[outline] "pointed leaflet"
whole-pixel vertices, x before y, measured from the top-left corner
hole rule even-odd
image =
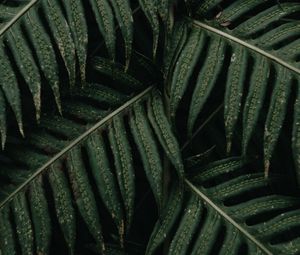
[[[286,68],[279,66],[277,69],[277,75],[274,89],[272,93],[271,100],[265,125],[264,142],[264,155],[265,173],[266,177],[268,174],[269,166],[271,157],[280,134],[280,131],[282,127],[286,113],[286,110],[291,89],[292,84],[291,81],[291,77],[290,73]]]
[[[300,67],[300,65],[299,60],[297,63],[297,57],[299,53],[300,47],[300,39],[299,39],[292,42],[287,45],[280,48],[280,52],[282,52],[284,56],[285,59],[292,60],[293,64],[297,67]]]
[[[148,117],[153,128],[166,154],[171,162],[174,166],[177,171],[178,177],[183,177],[184,173],[183,165],[182,161],[180,148],[175,136],[172,132],[170,124],[165,114],[164,109],[163,103],[158,91],[155,91],[152,95],[151,100],[148,101]]]
[[[225,235],[225,239],[223,244],[219,253],[219,255],[237,255],[239,254],[239,250],[242,244],[242,239],[239,234],[239,231],[229,224],[226,224],[226,228],[227,228]]]
[[[2,148],[3,150],[5,145],[6,139],[6,131],[7,133],[6,124],[6,103],[4,93],[3,94],[1,87],[0,90],[0,136]]]
[[[234,32],[240,36],[246,38],[250,37],[250,36],[259,31],[269,26],[272,22],[277,21],[284,17],[296,12],[300,11],[300,6],[294,3],[280,3],[282,4],[277,4],[273,6],[272,7],[260,12],[239,25],[239,26],[234,29]]]
[[[297,85],[297,97],[294,106],[293,128],[292,135],[292,146],[294,162],[296,168],[296,172],[298,185],[300,184],[300,81],[298,78]]]
[[[162,20],[165,22],[167,21],[168,17],[170,4],[170,0],[156,0],[159,2],[158,9],[159,14]]]
[[[152,232],[148,242],[147,248],[145,254],[148,255],[154,254],[155,250],[161,245],[170,233],[182,209],[183,199],[183,187],[175,180],[172,184],[171,189],[167,203],[162,212],[161,216],[157,221]]]
[[[202,225],[200,233],[199,232],[198,237],[196,240],[191,255],[204,254],[209,254],[212,248],[216,243],[217,240],[216,240],[220,230],[221,225],[220,227],[221,222],[220,221],[220,217],[217,212],[210,208],[207,208],[207,216],[205,217],[204,224]]]
[[[16,117],[16,118],[21,134],[24,134],[23,130],[22,117],[21,103],[20,92],[18,85],[18,82],[13,69],[5,51],[3,42],[0,39],[0,75],[1,77],[0,82],[0,86],[7,101],[11,107]],[[3,144],[3,140],[2,139],[2,144]],[[4,132],[3,130],[0,132]],[[2,136],[1,140],[3,137],[3,134]]]
[[[201,51],[204,45],[204,36],[203,32],[199,29],[193,29],[180,55],[176,65],[172,79],[171,85],[170,98],[170,111],[171,117],[175,117],[176,111],[178,107],[180,101],[188,85],[188,83],[198,59]]]
[[[300,216],[300,209],[296,210],[285,212],[277,216],[272,219],[257,225],[256,230],[258,232],[258,236],[268,241],[272,239],[271,236],[274,235],[279,234],[290,229],[292,229],[298,226],[299,226]]]
[[[88,98],[95,101],[107,104],[110,107],[114,107],[118,106],[127,99],[128,99],[129,96],[122,94],[116,90],[112,89],[109,87],[103,86],[99,84],[87,84],[86,88],[80,90],[74,91],[73,96],[83,97],[84,98]]]
[[[189,114],[187,128],[188,136],[192,136],[192,131],[198,116],[202,109],[202,108],[215,84],[218,77],[223,66],[223,62],[225,51],[225,44],[221,37],[217,37],[216,39],[213,39],[209,46],[207,59],[205,61],[202,66],[202,68],[198,76],[197,80],[191,101],[189,110]]]
[[[202,203],[198,195],[192,193],[188,201],[182,217],[173,239],[170,246],[169,251],[169,255],[176,254],[186,254],[189,244],[191,241],[198,225],[200,221],[203,208]]]
[[[49,254],[49,249],[51,238],[51,224],[48,206],[42,181],[42,177],[40,175],[30,186],[30,206],[31,210],[34,229],[36,246],[36,250],[37,254]]]
[[[254,216],[259,212],[260,214],[265,213],[269,213],[277,211],[288,211],[288,208],[294,207],[295,208],[300,205],[299,204],[299,200],[295,197],[287,197],[280,195],[267,195],[267,196],[255,198],[249,201],[244,202],[240,204],[234,205],[231,209],[231,210],[236,218],[237,216],[239,219],[246,220],[253,216]]]
[[[162,204],[163,186],[163,173],[162,164],[158,150],[152,130],[144,110],[140,104],[135,104],[133,113],[130,119],[130,123],[131,131],[133,135],[134,139],[140,153],[146,174],[148,180],[152,189],[158,208],[161,208]]]
[[[173,68],[172,64],[176,63],[178,58],[187,39],[188,35],[188,28],[186,23],[184,22],[176,22],[173,30],[171,38],[168,42],[167,48],[166,49],[166,53],[164,59],[164,74],[166,78],[168,74]]]
[[[125,57],[126,61],[125,70],[127,70],[128,69],[131,56],[132,47],[133,39],[133,19],[131,10],[129,0],[111,0],[111,3],[122,33],[125,43]]]
[[[52,89],[57,106],[61,113],[60,98],[59,83],[58,64],[56,60],[55,53],[54,49],[51,43],[51,41],[39,18],[36,13],[38,11],[34,9],[25,15],[25,20],[24,24],[31,42],[35,51],[37,58],[39,62],[39,66],[43,72],[49,84]]]
[[[124,219],[122,206],[118,192],[118,186],[109,163],[109,161],[107,153],[103,139],[100,133],[93,133],[88,139],[86,143],[86,148],[93,176],[97,185],[98,190],[103,202],[107,208],[113,219],[115,221],[121,236],[122,237],[124,230]]]
[[[89,0],[90,3],[93,11],[95,15],[98,26],[101,33],[104,39],[109,55],[114,61],[115,57],[115,48],[116,40],[115,29],[114,18],[112,10],[108,0]]]
[[[250,174],[242,176],[224,183],[220,184],[217,186],[211,188],[210,191],[212,195],[218,197],[219,200],[226,200],[227,198],[235,196],[244,192],[248,192],[261,188],[266,188],[274,179],[270,180],[266,178],[260,174]]]
[[[57,2],[58,1],[41,1],[41,5],[44,13],[47,20],[58,48],[61,56],[64,62],[69,75],[69,81],[71,86],[75,85],[76,73],[76,68],[75,47],[71,35],[70,29],[64,17],[61,9]]]
[[[226,135],[227,145],[227,152],[229,153],[231,149],[232,138],[233,134],[239,115],[241,107],[244,83],[247,67],[247,53],[244,47],[238,46],[233,48],[233,52],[231,58],[227,79],[226,86],[224,104],[224,118]]]
[[[119,116],[114,118],[112,123],[109,127],[109,140],[114,158],[114,162],[116,170],[116,173],[122,197],[124,202],[125,208],[127,215],[127,230],[130,227],[132,220],[134,210],[135,194],[135,175],[133,166],[133,162],[131,149],[128,141],[123,119]]]
[[[20,72],[25,80],[28,87],[31,93],[35,105],[37,120],[40,116],[41,100],[41,79],[39,70],[33,58],[33,55],[25,38],[22,32],[20,27],[16,24],[11,27],[8,33],[6,33],[6,38],[8,42],[9,48],[12,53],[17,66]]]
[[[258,38],[258,42],[255,44],[261,47],[270,50],[272,50],[278,44],[282,42],[292,36],[300,33],[300,23],[298,22],[289,22],[287,23],[279,26],[264,34]],[[279,51],[281,51],[280,49],[279,47]]]
[[[213,178],[221,177],[220,176],[229,174],[236,171],[240,169],[245,165],[246,161],[246,160],[240,157],[230,157],[232,158],[228,158],[212,162],[203,167],[198,167],[196,175],[192,179],[194,183],[200,183],[200,184],[210,180]]]
[[[139,3],[147,18],[152,28],[153,38],[153,58],[155,58],[158,44],[159,34],[159,22],[157,14],[157,0],[150,0],[152,1],[146,0],[139,0]]]
[[[73,254],[75,247],[76,230],[75,213],[72,203],[72,199],[71,194],[69,187],[68,182],[63,172],[63,168],[62,163],[54,163],[48,171],[48,177],[52,191],[56,213],[61,229],[69,249],[71,255]]]
[[[135,90],[139,90],[144,88],[145,87],[142,83],[142,82],[136,79],[136,78],[129,74],[124,72],[125,71],[120,68],[120,66],[104,58],[98,57],[94,57],[92,61],[93,69],[98,72],[111,78],[115,81],[123,85],[123,84],[127,86],[129,88]]]
[[[75,147],[68,153],[67,160],[67,165],[70,181],[72,185],[72,189],[75,200],[79,211],[91,234],[94,238],[97,244],[99,250],[104,251],[104,243],[102,235],[102,231],[100,223],[99,214],[97,207],[95,198],[89,182],[88,178],[81,154],[80,147]]]
[[[15,245],[14,233],[10,218],[10,211],[9,207],[5,207],[0,210],[0,254],[5,255],[12,255],[17,254],[17,253]]]
[[[86,72],[87,46],[88,40],[88,33],[86,21],[84,14],[85,13],[83,7],[81,0],[64,0],[62,2],[65,8],[67,16],[67,19],[71,32],[75,46],[77,58],[78,60],[81,78],[82,85],[85,85]]]
[[[243,112],[243,135],[242,146],[243,154],[245,154],[249,142],[256,125],[261,109],[262,108],[268,82],[269,75],[270,69],[270,65],[265,57],[260,56],[257,57],[253,67],[253,69],[250,80],[250,85]]]
[[[262,3],[261,0],[238,0],[233,2],[229,5],[229,6],[222,10],[222,11],[217,19],[220,24],[225,24],[230,22],[230,23],[236,19],[257,6],[258,5]]]
[[[25,195],[24,193],[19,193],[14,199],[12,202],[12,210],[13,212],[17,235],[22,253],[22,254],[27,255],[33,254],[33,249],[34,241],[32,225]]]

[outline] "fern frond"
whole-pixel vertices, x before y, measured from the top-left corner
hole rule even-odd
[[[247,25],[248,19],[232,29],[225,28],[218,22],[219,16],[213,21],[201,22],[193,21],[195,27],[188,37],[187,42],[179,57],[173,55],[177,61],[173,72],[170,96],[170,112],[174,117],[178,107],[189,108],[189,115],[187,119],[187,137],[192,135],[207,100],[218,86],[225,87],[224,117],[227,142],[227,151],[230,152],[233,134],[237,128],[238,120],[242,111],[243,128],[242,153],[246,155],[248,146],[257,128],[258,120],[260,118],[270,92],[271,101],[267,106],[267,117],[264,121],[265,128],[264,137],[264,150],[265,172],[267,177],[271,159],[280,134],[286,114],[286,108],[290,99],[289,94],[294,82],[300,79],[300,71],[292,58],[287,59],[280,50],[276,51],[271,48],[261,44],[259,31],[264,27],[268,29],[267,25],[280,18],[276,16],[278,12],[278,5],[264,11],[268,23],[256,31],[253,25]],[[202,33],[203,39],[197,39],[193,45],[197,43],[209,46],[206,53],[206,47],[200,48],[191,55],[195,59],[192,64],[184,51],[188,49],[189,42],[195,33]],[[298,10],[297,4],[289,3],[283,6],[285,16]],[[251,35],[251,41],[241,29],[244,23],[247,30]],[[291,36],[288,32],[283,32],[278,38],[282,40]],[[264,34],[274,38],[276,27]],[[246,1],[243,6],[252,9],[251,1]],[[197,82],[192,82],[190,78],[193,74],[198,76]],[[227,80],[226,86],[222,86],[221,80],[225,76]],[[295,22],[287,22],[289,28],[294,28]],[[258,20],[264,16],[258,13]],[[197,56],[204,56],[204,59],[197,59]],[[228,8],[237,8],[236,4]],[[230,59],[230,65],[224,64]],[[238,17],[233,14],[233,21]],[[185,75],[178,75],[179,70]],[[244,79],[249,75],[249,81]],[[207,1],[208,6],[213,2]],[[297,39],[290,44],[297,43]],[[252,3],[256,5],[256,0]],[[249,19],[254,22],[254,18]],[[184,101],[186,105],[181,105]]]
[[[19,228],[23,234],[31,227],[31,234],[24,242],[24,249],[39,250],[46,253],[57,230],[51,228],[52,222],[48,214],[56,217],[70,253],[75,254],[75,241],[79,236],[76,229],[79,214],[96,244],[98,253],[104,252],[106,239],[103,235],[103,225],[108,224],[99,215],[109,213],[113,228],[109,231],[113,236],[117,230],[117,240],[122,247],[129,232],[136,204],[136,190],[135,175],[137,170],[143,170],[157,200],[158,209],[162,209],[162,171],[161,152],[168,155],[182,176],[183,166],[179,152],[177,142],[165,115],[159,92],[154,87],[149,87],[143,92],[132,98],[107,86],[92,83],[77,91],[69,98],[64,99],[65,109],[65,117],[54,115],[42,116],[39,127],[24,141],[9,141],[4,155],[19,164],[10,171],[5,170],[10,164],[0,159],[2,165],[0,175],[4,178],[13,180],[13,183],[6,183],[1,190],[1,199],[0,210],[3,220],[7,219],[4,212],[18,196],[23,196],[31,210],[26,211],[26,225],[22,222],[13,225],[12,232]],[[102,199],[100,205],[94,187]],[[86,106],[94,111],[80,111]],[[153,120],[147,118],[147,112],[151,112]],[[141,162],[135,154],[137,151],[143,159]],[[50,189],[46,188],[42,183],[50,183]],[[54,208],[48,206],[53,198]],[[103,211],[102,203],[107,211],[99,212],[99,207]],[[5,242],[5,237],[1,237],[0,243]],[[3,223],[7,227],[11,222],[9,217],[9,222]],[[15,241],[18,246],[22,240]],[[99,121],[99,115],[104,117]],[[163,151],[158,145],[163,146]],[[156,131],[152,132],[152,126]],[[42,219],[47,216],[47,220]]]
[[[291,254],[298,254],[299,242],[297,236],[290,236],[288,240],[282,236],[288,235],[289,231],[299,225],[299,202],[297,198],[286,194],[279,194],[272,184],[276,182],[276,177],[265,179],[262,174],[251,174],[242,158],[230,158],[214,162],[206,166],[193,177],[186,181],[185,195],[186,203],[183,207],[179,204],[176,209],[181,211],[178,226],[173,222],[176,232],[170,236],[171,242],[169,249],[169,254],[241,254]],[[260,215],[267,215],[263,220],[257,221]],[[154,240],[150,239],[148,246],[151,247]],[[164,225],[157,223],[162,231]],[[161,221],[167,219],[166,215]],[[147,254],[153,254],[153,250]],[[178,250],[173,249],[178,246]],[[155,228],[154,233],[158,231]]]

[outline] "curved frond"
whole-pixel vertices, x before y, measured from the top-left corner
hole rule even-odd
[[[188,108],[189,112],[186,125],[188,137],[192,136],[202,112],[213,92],[217,90],[225,88],[224,111],[224,118],[228,152],[230,152],[233,134],[237,128],[239,118],[241,118],[243,126],[242,153],[247,154],[248,146],[257,128],[259,118],[262,116],[262,112],[266,109],[264,140],[264,154],[265,174],[268,175],[271,159],[287,114],[287,107],[290,101],[290,92],[300,78],[300,70],[296,59],[286,55],[284,50],[299,44],[294,33],[297,29],[296,21],[285,21],[283,26],[277,22],[282,18],[300,12],[300,7],[298,3],[286,3],[267,7],[252,17],[240,19],[243,13],[249,12],[258,5],[258,1],[238,1],[239,4],[235,3],[227,5],[225,9],[212,20],[202,21],[192,21],[193,26],[187,38],[179,57],[175,56],[176,62],[173,69],[172,84],[170,90],[170,109],[172,116],[176,117],[176,113],[180,107]],[[206,14],[216,11],[221,1],[205,1],[198,6],[202,19]],[[196,34],[202,34],[201,38],[194,39]],[[225,16],[228,24],[224,25]],[[266,45],[269,43],[274,42],[274,45]],[[194,81],[193,77],[197,77],[197,82]],[[270,103],[267,97],[271,98]],[[290,43],[285,43],[284,39]]]
[[[24,91],[29,90],[31,98],[26,100],[29,104],[33,103],[35,110],[36,119],[39,120],[43,104],[42,95],[51,88],[58,110],[62,111],[60,99],[61,90],[65,91],[69,88],[68,83],[73,88],[79,77],[82,86],[86,81],[86,65],[89,51],[95,51],[88,40],[95,29],[90,29],[86,23],[91,21],[88,15],[91,11],[94,15],[96,24],[104,41],[109,55],[114,62],[116,55],[116,26],[114,20],[115,17],[125,41],[126,61],[127,70],[131,56],[134,34],[133,11],[130,6],[130,1],[117,0],[109,1],[90,0],[87,4],[82,1],[69,0],[65,1],[57,0],[52,1],[42,0],[33,0],[31,1],[19,1],[12,4],[5,1],[1,3],[0,22],[0,41],[1,71],[0,88],[5,98],[2,102],[4,106],[2,113],[1,136],[2,145],[5,145],[6,133],[5,122],[8,117],[8,109],[12,109],[17,121],[21,133],[23,136],[23,121],[26,121],[23,115],[25,98]],[[159,36],[159,28],[158,11],[153,1],[141,2],[141,6],[150,22],[153,33],[153,51],[156,52]]]
[[[141,175],[137,172],[143,170],[156,197],[158,210],[162,207],[162,189],[163,179],[162,172],[163,166],[161,153],[165,154],[180,172],[183,168],[181,158],[176,149],[179,147],[170,127],[162,107],[159,92],[152,86],[148,87],[141,93],[133,97],[109,87],[95,83],[90,83],[85,88],[75,91],[71,97],[64,100],[63,116],[42,116],[39,127],[24,141],[9,141],[3,157],[9,160],[1,160],[1,168],[0,177],[8,180],[1,188],[1,194],[0,210],[2,217],[3,225],[13,224],[12,230],[14,234],[16,230],[22,235],[30,230],[30,235],[23,239],[15,240],[15,244],[8,242],[1,251],[11,250],[15,252],[18,244],[25,250],[32,251],[36,249],[47,254],[55,231],[51,228],[52,220],[48,215],[54,216],[57,220],[69,251],[74,254],[76,248],[75,244],[78,234],[76,227],[79,214],[96,244],[98,252],[104,251],[106,239],[103,235],[103,225],[107,224],[107,218],[103,219],[99,216],[105,212],[99,212],[99,203],[97,196],[101,196],[101,202],[108,212],[114,226],[110,231],[113,235],[118,234],[118,242],[122,246],[129,232],[135,211],[136,201],[136,186],[135,175]],[[15,209],[24,211],[24,216],[17,214],[6,217],[7,209],[13,204],[19,205],[21,201],[26,201],[21,209]],[[141,163],[135,154],[137,151],[143,159]],[[124,73],[130,81],[134,79],[129,73]],[[0,242],[5,243],[6,237],[0,236]],[[147,112],[151,112],[152,119],[147,118]],[[49,206],[53,199],[55,208]],[[19,222],[15,217],[22,217]],[[50,189],[46,186],[50,183]]]
[[[291,233],[299,224],[299,202],[297,198],[286,194],[281,194],[276,190],[275,185],[278,180],[276,176],[265,179],[262,174],[251,173],[245,165],[245,161],[241,158],[228,158],[197,169],[197,173],[186,182],[185,201],[184,206],[178,204],[175,210],[180,210],[179,224],[175,226],[175,222],[172,223],[176,233],[166,232],[165,238],[171,239],[169,250],[169,254],[269,254],[297,254],[299,250],[299,239]],[[157,223],[157,227],[162,231],[164,224]],[[153,239],[150,239],[148,246],[153,247]],[[153,234],[159,232],[155,227]],[[160,222],[167,219],[166,215]],[[147,254],[153,254],[153,250]]]

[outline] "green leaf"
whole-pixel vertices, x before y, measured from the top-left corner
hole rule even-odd
[[[299,80],[297,84],[298,86],[297,96],[294,105],[294,118],[293,122],[292,139],[292,145],[294,162],[296,169],[296,171],[297,183],[300,184],[300,91],[299,87],[300,85]]]
[[[105,205],[109,211],[117,226],[121,237],[121,239],[124,234],[124,217],[123,213],[122,204],[118,192],[118,187],[114,176],[113,171],[110,167],[107,153],[103,139],[100,133],[95,133],[90,136],[86,143],[86,148],[93,176],[96,182],[99,193]]]
[[[251,17],[244,22],[240,25],[235,28],[235,33],[238,35],[242,36],[244,38],[248,38],[255,33],[262,29],[263,29],[268,26],[273,22],[279,20],[284,17],[292,14],[300,10],[300,6],[295,4],[296,3],[280,3],[282,4],[277,4],[265,10],[258,13],[253,17]]]
[[[84,16],[84,11],[83,6],[81,0],[66,0],[62,2],[64,6],[67,16],[67,20],[70,28],[73,40],[75,45],[76,53],[79,65],[81,80],[82,84],[85,84],[86,76],[86,66],[87,52],[88,34],[86,20]]]
[[[100,224],[99,214],[97,208],[95,199],[91,188],[83,161],[80,149],[76,147],[69,152],[67,156],[67,164],[68,172],[72,188],[74,198],[77,205],[80,213],[90,232],[94,238],[100,250],[103,252],[105,248],[103,239],[102,234],[102,228]]]
[[[171,127],[167,118],[163,104],[162,99],[157,91],[152,94],[152,98],[148,102],[148,117],[151,124],[161,145],[164,149],[170,161],[174,166],[177,172],[179,178],[183,177],[184,173],[182,160],[178,142],[176,138],[172,132]]]
[[[36,246],[36,250],[37,254],[48,254],[50,245],[51,237],[51,223],[48,206],[42,181],[40,176],[37,180],[30,185],[30,205],[35,236]]]
[[[7,131],[6,126],[6,106],[5,97],[3,92],[1,88],[0,90],[0,130],[1,142],[2,148],[3,150],[5,145],[6,139],[6,135]]]
[[[75,86],[76,74],[76,65],[75,50],[75,46],[72,38],[70,29],[57,2],[55,1],[41,1],[41,7],[44,13],[48,14],[45,15],[48,22],[50,28],[53,34],[55,41],[68,72],[69,78],[69,82],[71,86]]]
[[[192,193],[189,199],[185,208],[178,227],[170,245],[169,252],[169,254],[184,254],[187,252],[188,246],[191,240],[199,222],[200,222],[201,216],[203,209],[199,197]],[[201,253],[195,253],[198,254],[203,254]]]
[[[147,0],[139,0],[139,3],[147,18],[152,28],[153,38],[153,58],[155,58],[158,45],[159,33],[159,22],[157,12],[157,8],[158,4],[156,0],[149,1]]]
[[[145,254],[147,255],[154,254],[155,250],[160,246],[170,233],[172,228],[176,221],[179,215],[182,208],[183,198],[184,193],[182,187],[179,183],[175,181],[172,185],[168,200],[163,210],[161,215],[155,225],[150,237]]]
[[[162,163],[160,158],[159,153],[151,127],[144,110],[140,104],[135,104],[133,112],[130,118],[130,123],[131,131],[133,135],[134,139],[140,153],[148,180],[152,189],[158,208],[161,208],[162,204],[163,186],[163,172]]]
[[[221,226],[221,222],[220,222],[218,213],[210,208],[208,208],[208,212],[207,213],[208,215],[203,226],[202,227],[194,246],[191,254],[193,255],[200,254],[208,254],[215,244],[217,240],[217,236],[219,231],[220,231]],[[194,219],[197,223],[200,219]],[[198,205],[200,207],[198,210],[203,209]],[[193,225],[194,228],[198,225]],[[191,234],[191,231],[189,231],[188,234]],[[201,206],[201,199],[199,202]],[[208,243],[207,240],[211,240]],[[194,221],[193,224],[195,224]]]
[[[127,231],[130,227],[133,219],[135,196],[135,176],[132,157],[131,148],[127,138],[127,134],[122,117],[116,116],[109,127],[108,134],[111,148],[114,158],[114,163],[115,165],[117,178],[124,203],[127,220]]]
[[[16,254],[16,251],[14,238],[13,233],[13,229],[10,218],[10,209],[7,207],[0,211],[0,250],[1,254],[6,255],[12,255]]]
[[[144,86],[141,81],[138,80],[133,76],[129,74],[124,72],[123,68],[122,68],[118,65],[112,63],[108,60],[104,58],[99,57],[95,57],[92,61],[93,69],[101,74],[108,76],[113,78],[113,80],[127,87],[128,88],[135,90],[139,90],[143,88],[144,88]]]
[[[128,69],[131,56],[133,39],[133,19],[129,1],[127,0],[111,0],[111,3],[122,33],[124,41],[125,41],[125,61],[126,59],[125,70],[127,70]]]
[[[266,59],[262,57],[258,57],[254,64],[253,71],[251,76],[250,85],[249,91],[247,96],[243,112],[243,139],[242,146],[244,155],[245,155],[248,144],[253,133],[259,116],[259,114],[262,108],[268,83],[269,74],[270,70],[270,66]]]
[[[22,32],[20,27],[15,25],[10,30],[8,34],[6,34],[6,40],[8,41],[9,47],[13,55],[19,70],[26,82],[28,86],[32,96],[34,103],[36,111],[36,116],[38,120],[40,115],[41,101],[41,79],[39,71],[34,59],[33,58],[31,51]]]
[[[265,175],[268,176],[269,166],[271,157],[275,148],[275,146],[279,137],[280,131],[283,125],[284,119],[286,114],[286,110],[288,102],[292,84],[291,79],[291,74],[284,68],[278,68],[277,73],[277,77],[276,81],[275,86],[272,93],[271,100],[265,125],[264,142],[264,153]]]
[[[34,49],[40,66],[48,82],[52,89],[58,109],[60,109],[61,113],[59,84],[58,65],[56,60],[55,55],[54,49],[51,43],[51,41],[46,31],[41,23],[41,21],[38,17],[35,10],[34,10],[27,13],[25,17],[25,26]],[[39,119],[40,112],[38,108],[37,115],[38,115],[37,119]]]
[[[62,231],[70,252],[70,254],[74,254],[75,245],[76,231],[75,212],[73,207],[72,202],[71,192],[66,178],[60,163],[54,163],[48,171],[48,176],[51,187],[54,200],[54,203],[56,211],[56,216],[60,225]]]
[[[170,115],[174,118],[180,101],[187,87],[192,74],[193,68],[195,67],[201,51],[204,45],[204,34],[200,30],[194,29],[188,39],[178,59],[174,72],[172,79],[170,95]]]
[[[223,64],[223,60],[225,52],[225,42],[220,38],[216,38],[218,39],[212,41],[210,45],[208,50],[210,54],[207,58],[203,64],[201,71],[199,73],[193,94],[190,105],[188,121],[187,127],[188,131],[188,135],[191,136],[197,118],[203,107],[203,106],[211,92],[213,87],[214,86],[222,68]]]
[[[164,58],[164,72],[166,78],[167,74],[174,68],[174,65],[178,58],[186,42],[188,33],[188,28],[186,23],[184,22],[178,22],[177,24],[176,22],[172,33],[171,38],[168,42],[169,42],[166,49],[166,54]]]
[[[115,58],[116,39],[115,30],[114,18],[113,14],[109,1],[105,0],[91,0],[89,1],[90,3],[92,8],[95,15],[98,26],[99,29],[103,37],[109,54],[113,61]]]
[[[21,104],[20,93],[16,77],[10,62],[5,53],[4,45],[1,40],[0,45],[0,57],[1,75],[2,79],[0,79],[0,85],[4,95],[7,101],[11,107],[16,117],[19,128],[21,134],[24,134],[23,128],[22,115]],[[3,134],[2,135],[2,147],[3,145],[3,135],[7,133],[2,129]]]
[[[33,234],[32,224],[25,195],[24,192],[23,194],[19,194],[13,199],[12,204],[12,209],[16,226],[18,241],[19,239],[19,244],[21,248],[22,254],[27,255],[33,254],[34,237]]]
[[[246,73],[247,61],[247,51],[243,47],[239,46],[234,48],[231,58],[226,85],[225,97],[224,102],[224,119],[226,132],[227,146],[227,152],[230,153],[233,135],[234,130],[236,126],[240,111],[241,108],[243,92]]]

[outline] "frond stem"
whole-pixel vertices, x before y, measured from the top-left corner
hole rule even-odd
[[[213,27],[205,23],[196,20],[192,20],[192,24],[197,27],[199,27],[205,29],[209,31],[217,34],[227,39],[235,42],[246,47],[251,50],[256,52],[272,60],[277,63],[294,72],[299,75],[300,73],[300,69],[286,62],[282,59],[271,54],[247,42],[225,32],[219,29]]]
[[[67,153],[73,148],[80,143],[91,134],[111,120],[115,116],[119,114],[131,106],[135,103],[141,100],[145,97],[150,94],[154,87],[155,86],[150,86],[142,92],[125,103],[114,111],[109,114],[90,128],[82,134],[77,138],[75,139],[67,146],[48,161],[40,167],[37,170],[34,174],[23,183],[13,192],[4,200],[0,203],[0,209],[6,205],[16,194],[20,192],[25,188],[38,176],[44,172],[47,168],[58,160]]]
[[[189,180],[185,179],[185,183],[198,195],[200,196],[202,200],[203,200],[210,206],[215,210],[226,220],[236,228],[244,235],[250,240],[258,246],[265,254],[272,255],[273,253],[269,251],[267,247],[266,247],[250,233],[241,226],[242,225],[238,223],[233,219],[223,210],[218,206],[208,197],[199,189],[192,184]]]

